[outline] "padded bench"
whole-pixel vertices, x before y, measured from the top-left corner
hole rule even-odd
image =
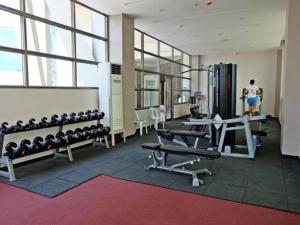
[[[155,132],[157,132],[158,138],[160,143],[163,144],[161,138],[165,139],[179,145],[187,147],[192,147],[197,148],[198,142],[199,142],[199,138],[205,138],[205,133],[201,132],[193,131],[177,130],[159,129]],[[190,137],[195,138],[195,140],[194,145],[188,138]],[[175,136],[181,137],[182,141],[176,139]]]
[[[176,145],[162,145],[158,143],[142,143],[142,148],[149,150],[153,159],[153,164],[152,164],[144,168],[148,170],[153,169],[167,170],[165,171],[187,174],[192,175],[193,181],[191,186],[198,187],[204,183],[202,179],[198,179],[198,175],[203,173],[207,174],[211,176],[212,172],[206,168],[197,170],[189,170],[184,167],[187,165],[191,165],[195,163],[199,163],[202,160],[214,160],[220,158],[221,154],[219,152],[193,148],[180,146]],[[175,164],[171,165],[167,165],[167,158],[168,154],[187,156],[192,157],[193,159]]]

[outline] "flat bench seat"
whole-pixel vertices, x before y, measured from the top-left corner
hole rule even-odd
[[[208,159],[215,159],[220,158],[221,154],[218,152],[192,148],[175,145],[161,145],[157,143],[146,143],[142,144],[142,146],[144,149],[161,151],[172,154],[183,155],[193,156],[200,157]]]
[[[170,133],[176,135],[182,136],[195,137],[202,137],[206,135],[203,132],[191,131],[174,130],[173,130],[170,130]]]

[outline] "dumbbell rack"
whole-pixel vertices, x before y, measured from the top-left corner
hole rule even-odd
[[[11,159],[7,156],[2,156],[5,136],[7,135],[24,132],[28,132],[38,130],[51,128],[56,127],[58,127],[58,132],[62,132],[64,127],[64,126],[69,125],[87,122],[93,121],[97,120],[97,125],[99,125],[101,119],[90,119],[83,121],[69,122],[64,124],[50,125],[46,127],[39,127],[26,130],[4,133],[2,129],[0,127],[0,157],[1,155],[0,162],[0,166],[4,165],[5,166],[6,166],[8,171],[3,171],[1,166],[0,169],[0,176],[4,177],[9,178],[9,181],[14,181],[17,179],[16,178],[13,165],[15,164],[15,159]],[[74,160],[72,152],[71,145],[67,145],[64,150],[68,151],[67,152],[67,156],[59,151],[60,148],[52,149],[42,152],[43,154],[36,158],[42,157],[48,155],[54,154],[54,158],[65,158],[69,160],[69,161],[73,161]],[[106,148],[109,148],[108,136],[104,134],[104,138],[103,136],[105,142]],[[97,145],[99,143],[100,145],[102,137],[99,137],[99,141],[97,141],[97,136],[94,140],[93,145]],[[31,156],[31,155],[27,156],[21,157],[23,158]]]

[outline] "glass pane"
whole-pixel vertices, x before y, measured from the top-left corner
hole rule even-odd
[[[182,103],[182,92],[180,91],[173,91],[173,104]]]
[[[165,60],[161,59],[159,60],[160,62],[160,72],[166,74],[172,75],[172,70],[173,72],[172,67],[172,62]]]
[[[174,58],[172,56],[172,47],[163,43],[160,42],[160,56],[170,59]]]
[[[0,51],[0,85],[23,85],[23,79],[22,72],[23,66],[22,62],[23,62],[21,54],[12,53],[8,52],[4,52]]]
[[[148,107],[157,106],[159,105],[159,91],[144,91],[144,107]]]
[[[103,37],[106,37],[106,19],[103,15],[89,9],[78,4],[75,5],[76,21],[76,28],[84,31],[90,33]]]
[[[26,19],[27,23],[27,34],[28,50],[52,54],[63,56],[72,57],[72,41],[71,32],[54,26],[48,25],[44,23],[29,19]]]
[[[29,56],[28,59],[29,82],[29,85],[34,86],[72,86],[72,62],[68,61],[48,58],[33,56]]]
[[[5,6],[17,9],[20,9],[20,0],[0,0],[0,4],[5,5]]]
[[[180,89],[185,90],[190,90],[190,80],[188,79],[182,79],[182,88]]]
[[[135,40],[134,38],[135,48],[141,49],[141,39],[142,35],[141,32],[135,30],[134,35]]]
[[[189,102],[190,100],[190,92],[188,91],[183,91],[182,94],[182,102]]]
[[[52,21],[71,26],[71,1],[69,0],[26,0],[26,12]]]
[[[182,77],[190,78],[190,72],[186,72],[187,71],[191,70],[190,69],[189,67],[183,66],[182,67],[182,72],[185,72],[185,73],[180,74],[182,75]]]
[[[142,53],[138,51],[135,51],[135,68],[141,69],[142,67],[142,62],[141,57],[142,59]]]
[[[142,96],[143,92],[141,91],[135,91],[135,108],[139,109],[137,108],[143,108],[142,101]]]
[[[174,49],[174,61],[181,63],[182,63],[182,52],[176,49]]]
[[[160,79],[159,75],[155,74],[145,73],[144,76],[144,89],[159,89],[159,85]]]
[[[173,74],[177,76],[181,76],[182,68],[183,67],[179,64],[175,63],[173,63]]]
[[[135,89],[141,89],[143,88],[142,84],[143,76],[142,78],[143,74],[143,73],[139,71],[135,71]]]
[[[190,66],[190,56],[184,53],[183,54],[183,64]]]
[[[175,77],[174,76],[173,81],[172,85],[173,83],[172,87],[173,85],[173,89],[174,91],[181,90],[182,90],[182,79],[180,78]]]
[[[144,50],[157,55],[158,53],[158,42],[157,40],[146,35],[144,35]]]
[[[146,70],[156,72],[158,71],[158,58],[147,54],[144,54],[144,70]]]
[[[80,63],[77,63],[77,86],[80,87],[99,87],[100,85],[100,71],[98,66],[96,65]]]
[[[20,16],[10,13],[0,10],[0,45],[2,46],[16,48],[21,48],[22,39],[21,32]]]
[[[92,38],[84,35],[78,34],[76,34],[76,42],[77,58],[93,61],[98,62],[105,62],[106,60],[106,45],[104,41]]]

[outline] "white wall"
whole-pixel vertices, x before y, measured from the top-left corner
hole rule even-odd
[[[286,40],[285,63],[285,70],[284,74],[285,80],[283,89],[282,126],[282,137],[281,150],[282,154],[287,155],[296,156],[300,157],[300,121],[299,117],[300,113],[299,88],[300,81],[299,68],[300,44],[299,46],[300,34],[300,25],[299,27],[300,15],[299,13],[300,9],[300,0],[290,0],[289,4],[287,22],[287,35]]]
[[[35,88],[0,88],[0,105],[2,106],[0,112],[0,122],[7,122],[12,125],[16,123],[17,120],[21,120],[26,124],[30,118],[35,118],[38,122],[40,118],[45,116],[49,118],[54,114],[62,115],[60,114],[65,113],[84,111],[88,109],[93,109],[98,108],[98,89],[67,89]],[[28,139],[33,140],[34,137],[39,136],[45,137],[48,134],[56,134],[58,131],[58,127],[48,128],[34,131],[17,133],[5,136],[4,146],[11,141],[18,143],[23,139]],[[79,123],[75,125],[71,125],[65,126],[64,130],[73,129],[77,127],[83,127],[92,124],[97,124],[94,122],[87,122],[83,123]],[[87,143],[79,143],[83,145]]]
[[[237,113],[239,116],[242,112],[242,101],[240,100],[241,94],[243,88],[248,86],[250,79],[255,79],[258,86],[264,89],[263,113],[264,112],[273,116],[274,114],[275,97],[276,81],[277,49],[272,50],[254,52],[233,54],[214,54],[201,56],[201,64],[219,64],[220,62],[225,63],[233,63],[238,65],[237,76]],[[206,79],[205,72],[201,72],[201,87],[204,93],[208,92],[207,91],[206,84]]]

